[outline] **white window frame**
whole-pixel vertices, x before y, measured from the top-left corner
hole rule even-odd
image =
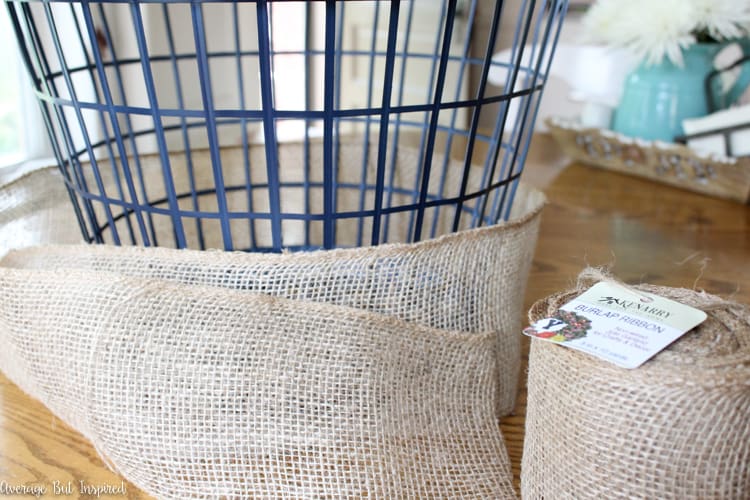
[[[52,165],[56,162],[45,125],[40,105],[36,97],[33,85],[28,74],[15,38],[7,9],[3,8],[0,14],[7,23],[8,31],[7,35],[11,42],[6,51],[7,57],[6,64],[15,68],[15,83],[19,92],[19,106],[21,117],[21,141],[19,154],[6,161],[0,163],[0,179],[4,180],[40,166]]]

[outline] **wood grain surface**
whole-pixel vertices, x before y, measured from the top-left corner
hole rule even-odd
[[[629,283],[647,283],[701,289],[750,304],[750,207],[683,191],[651,182],[577,164],[569,164],[549,136],[540,135],[535,138],[524,175],[526,181],[543,189],[550,200],[544,212],[538,245],[525,297],[526,308],[539,299],[573,284],[576,276],[586,265],[609,266],[614,275]],[[81,480],[87,485],[125,486],[126,495],[100,497],[144,499],[149,497],[108,469],[90,444],[82,437],[0,375],[0,498],[31,498],[26,496],[2,494],[3,485],[42,485],[48,489],[42,497],[57,498],[52,490],[54,480],[61,488],[71,484],[71,494],[65,498],[96,498],[79,494]],[[525,389],[521,386],[515,414],[501,422],[512,462],[517,486],[521,459],[526,398]]]

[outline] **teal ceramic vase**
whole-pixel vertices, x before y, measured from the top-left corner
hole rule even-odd
[[[705,86],[706,78],[714,68],[714,61],[718,53],[730,43],[739,43],[746,55],[750,54],[750,39],[737,42],[713,43],[697,43],[683,51],[684,67],[678,67],[666,58],[660,64],[654,65],[641,64],[626,79],[621,100],[616,110],[613,125],[614,130],[627,136],[645,139],[672,142],[674,138],[683,134],[682,123],[684,119],[705,116],[709,111]],[[750,63],[746,63],[742,67],[738,78],[728,90],[722,90],[720,79],[713,79],[711,89],[713,100],[720,109],[726,108],[737,100],[750,84]]]

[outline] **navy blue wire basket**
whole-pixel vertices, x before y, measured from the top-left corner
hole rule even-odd
[[[5,0],[23,57],[41,105],[46,127],[84,239],[94,243],[273,252],[414,242],[466,229],[495,224],[508,217],[526,156],[543,87],[568,0],[314,1],[59,0]],[[510,60],[492,60],[503,40],[513,45]],[[501,75],[505,85],[490,85],[491,71]]]

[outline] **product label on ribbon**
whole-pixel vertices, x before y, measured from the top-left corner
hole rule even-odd
[[[553,317],[541,319],[523,331],[526,335],[583,351],[628,369],[636,368],[662,350],[682,335],[705,320],[707,316],[705,312],[656,295],[631,289],[611,282],[599,282],[581,295],[561,307]]]

